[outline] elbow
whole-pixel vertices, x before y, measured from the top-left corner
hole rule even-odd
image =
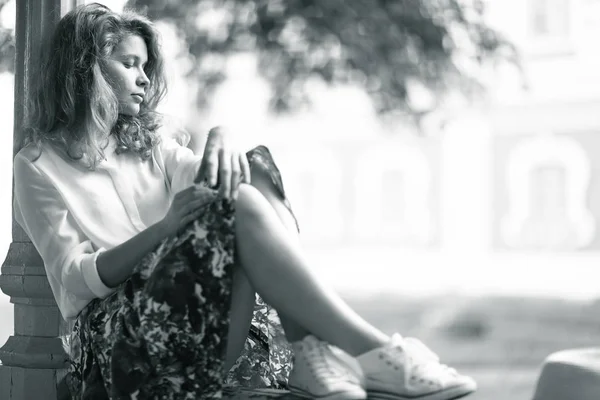
[[[107,286],[103,283],[98,274],[96,263],[99,254],[105,250],[101,249],[93,251],[93,249],[86,249],[82,252],[76,251],[74,255],[73,252],[65,259],[61,273],[61,283],[65,290],[70,294],[81,300],[91,300],[97,298],[104,298],[111,294],[115,289]],[[91,247],[91,243],[84,243],[81,245],[87,245]]]

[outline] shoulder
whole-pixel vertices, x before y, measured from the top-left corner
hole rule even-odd
[[[17,185],[21,182],[27,181],[30,185],[34,182],[45,185],[47,182],[47,173],[49,166],[52,162],[48,159],[52,150],[47,145],[38,146],[31,144],[21,148],[14,158],[13,164],[15,184]]]
[[[61,158],[56,149],[50,144],[46,142],[42,141],[36,144],[32,143],[29,144],[20,149],[15,156],[15,161],[33,163],[37,165],[45,164],[52,160],[56,158]]]
[[[44,150],[44,146],[37,146],[33,144],[29,144],[19,150],[15,156],[15,160],[19,160],[23,162],[34,162],[40,157]]]
[[[42,143],[38,145],[30,144],[20,149],[14,158],[13,162],[15,177],[17,179],[25,174],[29,175],[33,174],[41,176],[44,175],[61,175],[68,176],[71,168],[76,166],[77,162],[67,160],[59,154],[55,148],[47,143]]]
[[[44,147],[46,146],[38,146],[31,144],[29,144],[18,151],[14,158],[14,163],[13,161],[15,172],[16,174],[24,170],[38,170],[36,165],[38,160],[48,151]]]

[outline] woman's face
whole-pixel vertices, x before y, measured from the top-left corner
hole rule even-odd
[[[107,61],[106,70],[107,78],[112,85],[119,102],[119,112],[123,114],[134,116],[139,113],[141,104],[145,99],[146,92],[149,84],[149,80],[145,73],[144,68],[148,60],[147,48],[144,40],[138,35],[131,34],[125,37],[115,48]]]

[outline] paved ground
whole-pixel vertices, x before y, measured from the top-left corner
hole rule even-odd
[[[439,298],[411,300],[385,296],[374,296],[367,298],[347,298],[354,308],[386,333],[401,332],[405,335],[419,337],[440,355],[442,360],[462,372],[473,376],[479,384],[478,392],[468,397],[467,400],[531,400],[541,363],[545,357],[555,351],[570,348],[596,346],[600,343],[600,302],[584,303],[547,299],[493,298]],[[4,344],[12,329],[12,304],[0,302],[0,345]],[[265,394],[255,397],[237,394],[234,398],[265,398]]]
[[[465,400],[531,400],[538,372],[536,368],[483,368],[471,370],[469,369],[463,371],[475,377],[479,385],[479,389],[476,393],[465,398]],[[299,399],[293,396],[271,391],[257,391],[253,392],[237,393],[228,398],[241,400],[250,399],[256,400],[277,398],[281,400],[286,400]]]
[[[484,368],[476,370],[461,370],[475,378],[479,386],[479,390],[471,396],[467,397],[468,400],[531,400],[532,398],[539,371],[538,368]]]

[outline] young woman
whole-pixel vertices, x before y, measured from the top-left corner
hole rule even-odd
[[[55,298],[64,318],[76,321],[71,354],[73,375],[78,381],[76,398],[198,399],[220,397],[225,373],[239,356],[248,335],[256,292],[277,310],[295,356],[288,384],[291,390],[302,396],[326,399],[360,399],[369,398],[446,400],[461,397],[476,390],[473,380],[440,363],[435,355],[417,340],[385,335],[360,317],[311,271],[297,240],[296,225],[273,160],[264,146],[243,154],[230,150],[229,138],[217,129],[211,135],[204,156],[197,156],[174,140],[155,109],[165,92],[162,64],[155,27],[145,18],[129,11],[120,15],[97,3],[75,9],[63,17],[48,44],[24,146],[15,158],[15,215],[42,257]]]

